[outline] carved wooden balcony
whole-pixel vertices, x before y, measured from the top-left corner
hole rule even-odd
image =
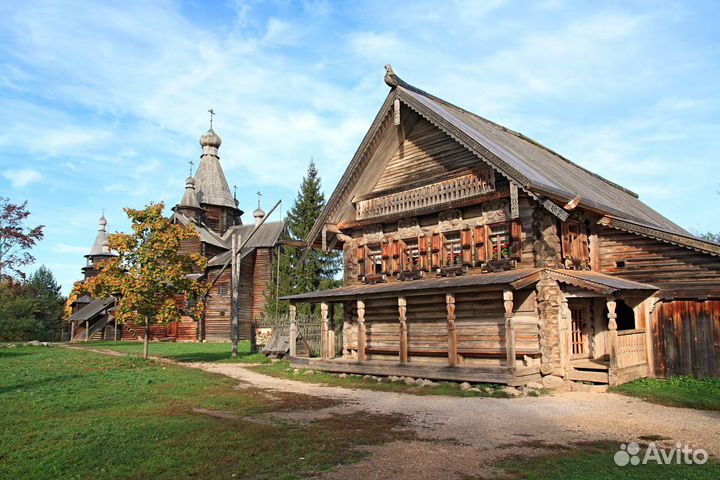
[[[462,175],[444,179],[433,183],[415,187],[408,185],[403,191],[390,191],[378,192],[358,198],[356,202],[356,220],[362,220],[370,218],[381,217],[427,209],[481,196],[495,191],[494,173],[491,169],[468,172]]]

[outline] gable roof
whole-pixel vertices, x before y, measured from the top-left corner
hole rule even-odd
[[[241,259],[254,250],[258,248],[272,248],[276,246],[285,228],[285,221],[278,222],[267,222],[260,226],[257,232],[252,236],[244,247],[241,255]],[[229,229],[223,237],[226,244],[227,251],[219,254],[214,257],[208,262],[208,266],[222,266],[230,259],[231,253],[229,249],[231,248],[231,233],[237,233],[240,237],[240,241],[244,241],[256,226],[254,225],[237,225]]]
[[[535,199],[550,198],[566,202],[581,194],[580,206],[681,238],[695,239],[692,235],[639,200],[636,194],[574,163],[550,149],[523,135],[463,109],[410,85],[393,75],[393,81],[388,83],[392,87],[374,121],[306,240],[309,245],[316,239],[331,213],[350,201],[349,194],[351,187],[364,168],[368,151],[392,107],[393,102],[397,100],[440,129],[474,154],[479,161],[489,165]]]
[[[106,310],[114,304],[115,300],[112,296],[104,299],[97,299],[88,304],[84,307],[76,312],[70,317],[68,318],[68,322],[75,321],[83,321],[92,320],[95,316],[107,313]]]

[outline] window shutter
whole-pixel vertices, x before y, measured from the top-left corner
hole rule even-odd
[[[360,261],[358,261],[358,278],[362,278],[366,276],[366,265],[364,260]]]
[[[391,243],[387,241],[383,241],[381,244],[381,255],[383,259],[386,259],[390,258],[391,254]]]
[[[357,262],[362,263],[366,262],[365,261],[365,246],[360,245],[362,246],[358,246],[356,252],[356,256]]]
[[[517,259],[521,258],[522,246],[522,225],[519,220],[513,220],[511,223],[511,230],[510,253],[511,257]]]
[[[393,261],[390,261],[393,273],[399,273],[401,269],[401,257],[400,259],[401,253],[401,243],[398,239],[392,242],[392,251],[394,259]]]
[[[398,240],[396,240],[392,242],[392,255],[395,259],[396,258],[400,257],[401,249],[401,242]]]
[[[430,264],[428,256],[429,245],[429,241],[428,237],[424,236],[418,239],[418,246],[420,257],[420,268],[425,271],[428,271],[430,267]]]
[[[486,226],[480,225],[475,227],[475,242],[477,255],[477,259],[478,263],[484,263],[487,259],[487,255],[488,243],[486,237]]]
[[[463,249],[470,249],[472,244],[472,234],[470,228],[466,228],[461,231],[461,245]]]
[[[420,255],[424,255],[427,254],[428,250],[428,244],[429,242],[427,237],[425,236],[421,236],[418,240],[418,246]]]
[[[581,251],[582,259],[589,262],[590,255],[589,250],[589,241],[587,233],[583,232],[580,237]]]
[[[442,243],[440,234],[438,233],[434,233],[432,237],[432,251],[435,252],[439,252],[441,248],[441,243]]]
[[[562,236],[561,234],[562,242],[562,249],[563,257],[570,258],[572,254],[571,249],[570,235],[569,228],[569,222],[567,221],[562,223]]]

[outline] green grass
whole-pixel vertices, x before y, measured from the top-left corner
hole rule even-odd
[[[231,343],[210,343],[158,342],[150,342],[149,347],[149,355],[165,358],[180,362],[259,363],[268,363],[267,357],[261,353],[250,353],[250,341],[240,341],[238,358],[231,359]],[[136,355],[142,355],[143,346],[142,342],[112,341],[101,341],[99,342],[78,343],[74,346],[111,350]]]
[[[546,479],[581,480],[614,480],[635,479],[660,480],[665,479],[708,480],[720,478],[720,465],[713,458],[703,465],[659,465],[651,461],[644,465],[618,467],[614,462],[614,455],[619,449],[620,442],[596,442],[569,446],[553,446],[556,452],[532,458],[512,458],[492,465],[495,475],[491,478],[534,480]],[[640,460],[645,454],[645,446],[641,444]]]
[[[487,384],[475,384],[476,387],[484,387],[488,391],[465,391],[460,389],[456,383],[440,382],[435,387],[424,387],[413,385],[407,385],[403,382],[390,382],[385,379],[380,383],[372,379],[365,380],[363,375],[350,375],[345,378],[341,378],[336,374],[307,369],[297,369],[293,367],[286,361],[280,361],[270,364],[251,367],[256,371],[270,376],[312,383],[319,383],[333,386],[349,388],[360,388],[379,391],[407,393],[417,395],[439,395],[463,397],[484,397],[509,398],[508,394],[502,391],[503,385]],[[310,370],[313,373],[307,374]]]
[[[666,380],[654,379],[642,379],[613,388],[612,391],[623,394],[638,397],[650,402],[669,406],[690,408],[706,410],[720,410],[720,378],[705,378],[701,379],[685,376],[677,376]]]
[[[399,418],[376,415],[337,416],[301,425],[271,419],[261,422],[244,420],[271,411],[316,408],[333,404],[329,400],[274,392],[271,398],[255,388],[235,390],[236,381],[223,376],[131,356],[116,357],[56,347],[17,347],[0,350],[0,478],[67,479],[106,478],[138,479],[293,478],[310,475],[338,463],[359,460],[363,455],[356,445],[380,443],[406,437]],[[222,419],[193,412],[194,408],[223,411],[238,418]]]

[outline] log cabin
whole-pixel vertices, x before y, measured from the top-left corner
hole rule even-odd
[[[533,382],[581,381],[614,385],[644,377],[683,374],[720,377],[720,245],[695,237],[643,203],[635,193],[576,164],[534,140],[445,101],[402,81],[388,65],[385,78],[389,93],[306,241],[315,248],[342,250],[344,258],[344,287],[285,297],[290,303],[291,321],[299,301],[320,304],[323,338],[321,356],[311,368],[340,372],[521,385]],[[334,349],[334,325],[342,320],[342,352]],[[334,319],[334,305],[343,304],[343,318]]]
[[[212,127],[199,138],[202,151],[200,163],[195,174],[186,179],[184,192],[179,203],[172,208],[171,220],[191,227],[198,233],[197,238],[181,242],[181,252],[186,254],[199,253],[208,258],[208,267],[203,271],[196,270],[191,275],[196,281],[208,283],[209,288],[204,315],[196,320],[187,315],[185,298],[178,297],[177,302],[183,314],[179,322],[151,325],[150,339],[166,341],[227,341],[231,340],[232,300],[233,292],[237,293],[239,332],[240,339],[249,339],[254,332],[253,326],[262,317],[267,292],[272,280],[272,264],[285,228],[284,222],[264,222],[265,213],[259,204],[252,214],[255,222],[243,226],[241,219],[243,211],[239,209],[237,200],[231,192],[220,162],[219,149],[222,141]],[[72,340],[79,341],[110,339],[139,340],[144,334],[143,327],[129,323],[116,326],[111,314],[113,299],[94,299],[84,296],[75,301],[73,314],[70,318]],[[84,279],[97,275],[99,266],[105,258],[116,256],[108,247],[107,222],[103,216],[100,220],[98,235],[83,269]],[[232,244],[243,247],[235,257],[231,259]],[[234,268],[224,269],[226,263],[231,263]]]

